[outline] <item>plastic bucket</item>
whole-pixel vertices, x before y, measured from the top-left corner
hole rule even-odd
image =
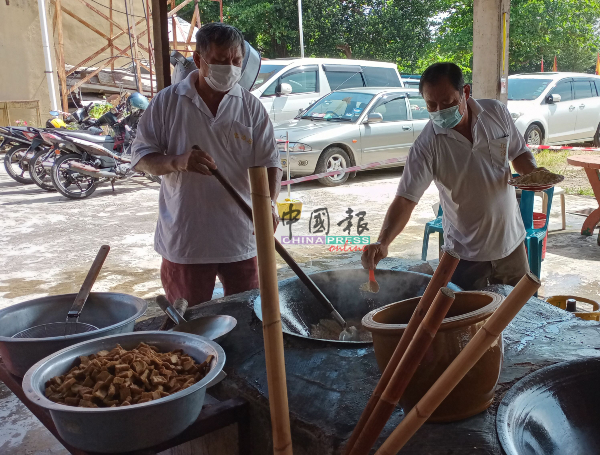
[[[541,213],[537,212],[533,212],[533,225],[534,229],[538,229],[543,228],[546,222],[546,214]],[[543,241],[542,252],[542,260],[545,259],[546,251],[547,237],[547,233],[546,231],[546,235]]]

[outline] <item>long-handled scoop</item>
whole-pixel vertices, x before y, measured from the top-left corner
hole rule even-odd
[[[176,325],[172,329],[172,331],[190,333],[202,336],[212,340],[216,340],[223,337],[231,331],[237,325],[237,321],[234,317],[227,315],[215,315],[205,316],[188,321],[183,316],[188,302],[184,299],[177,299],[172,306],[164,296],[160,295],[155,299],[157,303]],[[163,326],[160,330],[164,330],[168,329]]]
[[[296,274],[300,280],[304,283],[313,295],[330,313],[334,320],[340,324],[344,329],[346,326],[346,322],[323,293],[316,285],[309,276],[305,274],[296,262],[276,238],[274,238],[275,248],[277,252],[285,261]],[[243,212],[252,220],[253,217],[251,208],[237,192],[218,170],[210,170],[213,174],[226,190],[233,198]]]
[[[78,322],[79,317],[106,258],[110,250],[109,245],[103,245],[98,252],[96,257],[70,309],[67,314],[66,322],[57,322],[38,325],[19,332],[12,336],[14,338],[44,338],[62,336],[67,336],[96,330],[99,328],[90,324]]]
[[[365,283],[360,286],[360,290],[373,293],[378,293],[379,291],[379,285],[375,278],[374,273],[374,269],[369,269],[369,281]]]

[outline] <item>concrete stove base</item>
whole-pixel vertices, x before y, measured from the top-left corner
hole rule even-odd
[[[287,381],[294,450],[294,455],[332,455],[340,453],[380,376],[372,347],[343,348],[322,342],[304,340],[284,335]],[[497,405],[508,388],[518,380],[533,371],[553,363],[573,359],[600,355],[600,324],[581,320],[536,298],[532,298],[504,332],[505,350],[505,361],[494,402],[488,410],[474,417],[450,424],[426,424],[404,448],[402,454],[502,454],[495,428],[495,417]],[[212,314],[228,314],[237,318],[238,326],[220,343],[227,354],[225,371],[229,377],[210,390],[219,400],[241,395],[251,403],[251,420],[253,439],[241,452],[249,455],[272,454],[267,384],[261,324],[251,310],[259,291],[252,291],[209,302],[201,307],[190,309],[186,316],[195,317]],[[378,441],[378,447],[403,417],[403,411],[399,408],[393,415]],[[147,330],[156,328],[163,318],[157,318],[140,324],[137,329]],[[493,286],[486,289],[504,295],[510,292],[511,286]]]

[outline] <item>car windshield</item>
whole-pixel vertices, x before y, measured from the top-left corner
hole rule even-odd
[[[303,113],[301,118],[315,120],[338,121],[355,121],[361,114],[365,108],[375,95],[362,93],[340,91],[338,92],[333,92],[322,99]]]
[[[254,84],[251,90],[259,88],[271,78],[271,76],[287,66],[282,64],[273,64],[261,62],[260,71]]]
[[[509,78],[508,83],[508,100],[532,100],[537,99],[552,81],[551,79],[525,78]]]

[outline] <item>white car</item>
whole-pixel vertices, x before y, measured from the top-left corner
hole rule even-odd
[[[341,59],[311,58],[302,59],[285,59],[263,60],[256,82],[250,91],[257,97],[266,108],[272,121],[277,124],[292,119],[322,97],[333,91],[355,88],[372,87],[395,88],[403,86],[396,64],[383,62]]]
[[[538,145],[544,144],[555,145],[576,142],[593,141],[595,146],[600,147],[600,76],[578,73],[538,73],[514,75],[508,77],[508,108],[517,128],[524,136],[527,144]]]

